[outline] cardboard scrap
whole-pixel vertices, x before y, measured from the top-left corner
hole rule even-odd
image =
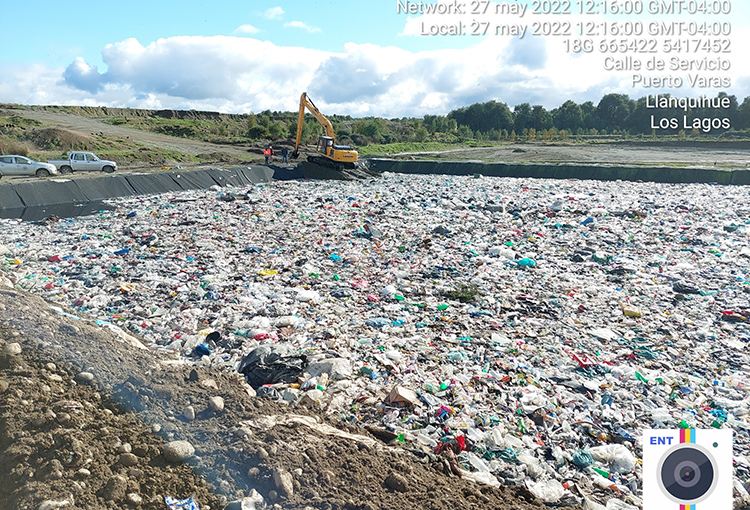
[[[390,392],[386,400],[386,403],[393,404],[403,407],[414,406],[419,405],[419,399],[414,391],[402,386],[395,386]]]

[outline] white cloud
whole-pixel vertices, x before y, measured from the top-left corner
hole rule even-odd
[[[260,13],[260,16],[267,19],[272,20],[280,19],[285,13],[284,9],[280,6],[276,6],[268,9]]]
[[[244,24],[235,29],[233,33],[238,34],[255,34],[259,32],[260,30],[254,26],[249,24]]]
[[[325,53],[296,47],[280,47],[271,43],[249,38],[213,37],[180,37],[168,39],[162,39],[144,48],[139,45],[134,48],[131,43],[104,48],[103,57],[115,82],[128,82],[140,90],[178,96],[192,100],[203,100],[213,98],[222,98],[233,101],[254,100],[267,94],[271,109],[280,106],[279,102],[289,88],[298,88],[300,83],[310,76]]]
[[[338,53],[275,44],[250,37],[181,37],[163,38],[145,45],[133,38],[105,46],[101,56],[107,70],[102,72],[79,57],[65,68],[50,68],[39,65],[6,64],[0,77],[0,101],[28,104],[72,104],[161,108],[188,108],[234,112],[273,110],[295,111],[301,91],[308,91],[323,113],[394,117],[444,114],[455,108],[494,99],[512,106],[525,102],[554,108],[570,98],[579,103],[589,100],[597,102],[607,92],[625,93],[634,98],[660,91],[630,88],[629,73],[607,72],[602,67],[604,56],[596,52],[575,57],[567,53],[559,39],[552,37],[530,41],[494,37],[482,39],[469,48],[413,52],[398,47],[349,43]],[[750,64],[735,58],[731,72],[734,86],[726,91],[741,100],[750,93]],[[681,95],[713,95],[723,89],[687,89],[667,91]]]
[[[411,16],[407,16],[405,25],[403,30],[397,35],[402,36],[416,36],[420,35],[420,20],[421,16],[415,18]]]
[[[508,45],[508,53],[504,57],[504,61],[510,65],[520,65],[532,70],[541,70],[545,68],[548,57],[545,39],[534,37],[529,37],[523,39],[511,38]]]
[[[297,28],[305,30],[311,33],[322,32],[321,28],[311,26],[303,22],[299,21],[293,21],[284,23],[284,27],[291,28]]]
[[[88,91],[94,93],[101,85],[101,77],[96,66],[90,66],[82,57],[78,57],[63,71],[63,80],[74,87],[79,89]]]

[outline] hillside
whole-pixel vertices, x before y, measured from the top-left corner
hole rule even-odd
[[[199,111],[153,110],[73,106],[30,106],[0,104],[0,153],[26,155],[39,160],[59,157],[70,150],[88,150],[96,152],[100,157],[115,160],[123,168],[150,168],[162,166],[213,164],[246,164],[262,162],[262,150],[268,146],[294,148],[294,140],[289,136],[296,131],[296,112],[265,112],[255,115],[241,115]],[[333,115],[331,119],[339,142],[353,144],[362,156],[388,156],[415,159],[474,160],[519,163],[587,163],[715,167],[729,169],[746,168],[749,163],[748,148],[750,142],[741,139],[667,136],[658,138],[622,135],[587,135],[561,139],[518,137],[511,140],[463,139],[444,130],[427,131],[425,126],[435,119],[358,119]],[[303,126],[303,155],[322,133],[322,127],[311,118]]]
[[[208,142],[185,136],[174,136],[174,133],[156,132],[123,125],[115,119],[159,119],[169,116],[176,117],[192,112],[176,112],[78,107],[21,107],[17,105],[0,105],[0,152],[22,154],[41,160],[60,156],[70,150],[88,150],[96,152],[100,157],[115,160],[126,166],[142,166],[230,162],[241,163],[261,160],[259,144],[235,145]],[[223,121],[210,120],[213,114],[208,113],[190,120],[176,119],[182,122],[210,123]]]

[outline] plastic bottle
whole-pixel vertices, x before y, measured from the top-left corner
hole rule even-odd
[[[438,445],[437,441],[425,434],[421,433],[417,433],[416,440],[421,444],[429,447],[433,449]]]

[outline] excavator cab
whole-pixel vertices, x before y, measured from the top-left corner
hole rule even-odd
[[[317,149],[316,149],[319,154],[329,157],[332,157],[332,153],[334,145],[334,139],[330,137],[326,136],[320,136],[318,142]]]

